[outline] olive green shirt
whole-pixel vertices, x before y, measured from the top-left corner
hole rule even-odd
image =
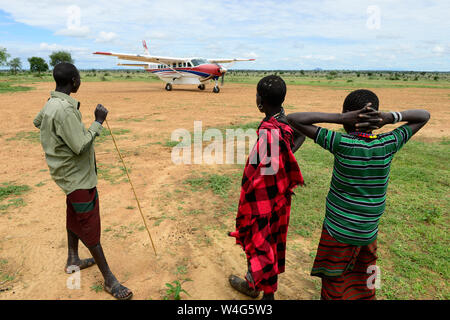
[[[102,125],[98,122],[94,121],[87,131],[81,120],[82,116],[79,110],[79,102],[70,96],[60,92],[52,91],[50,98],[36,117],[33,122],[36,127],[40,129],[40,138],[51,176],[59,187],[67,194],[79,189],[91,189],[97,185],[97,179],[94,146],[93,144],[95,137],[99,135],[102,129]]]

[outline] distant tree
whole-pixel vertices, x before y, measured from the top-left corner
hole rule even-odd
[[[55,52],[51,52],[53,53],[49,56],[50,60],[50,65],[53,67],[62,62],[74,63],[74,61],[72,58],[70,53],[65,51],[57,51]]]
[[[41,72],[44,72],[48,70],[49,68],[48,64],[47,64],[43,58],[37,57],[32,57],[27,59],[30,65],[30,71],[33,72],[38,72],[39,76]]]
[[[18,71],[21,70],[22,66],[20,58],[14,58],[7,63],[10,68],[11,73],[16,74],[17,74]]]
[[[7,49],[2,47],[0,47],[0,66],[2,65],[6,65],[7,63],[7,59],[8,59],[10,55],[7,53]]]

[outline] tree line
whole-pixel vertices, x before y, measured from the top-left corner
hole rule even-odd
[[[64,51],[53,51],[49,56],[49,64],[41,57],[36,57],[34,56],[27,59],[30,65],[30,72],[37,72],[40,76],[41,72],[45,72],[49,70],[49,66],[54,67],[59,63],[64,62],[75,63],[71,56],[70,52]],[[21,59],[17,57],[10,59],[10,55],[5,48],[0,47],[0,66],[9,66],[11,74],[15,74],[22,70],[22,64]]]

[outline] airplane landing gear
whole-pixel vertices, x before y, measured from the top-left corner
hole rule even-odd
[[[203,90],[205,89],[205,85],[204,84],[200,84],[198,87],[198,89]]]
[[[171,83],[167,83],[165,87],[165,90],[170,91],[172,90],[172,84]]]
[[[217,86],[216,85],[213,89],[214,94],[215,93],[219,93],[220,92],[220,88]]]

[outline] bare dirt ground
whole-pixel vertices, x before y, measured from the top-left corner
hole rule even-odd
[[[97,103],[103,103],[110,111],[108,118],[113,130],[118,130],[117,141],[124,155],[158,251],[157,258],[153,253],[147,234],[144,229],[131,189],[119,167],[120,162],[110,138],[96,144],[97,163],[104,173],[98,184],[102,223],[102,243],[111,268],[119,280],[134,291],[134,299],[163,299],[167,284],[175,280],[188,278],[193,280],[182,285],[190,295],[182,294],[182,299],[246,299],[228,286],[227,277],[230,273],[244,274],[246,263],[242,251],[226,233],[233,230],[235,213],[232,209],[222,208],[224,201],[209,190],[191,191],[184,181],[188,178],[206,173],[232,173],[240,175],[240,169],[234,165],[174,165],[171,160],[171,148],[165,145],[174,129],[183,128],[193,132],[193,120],[203,120],[203,127],[220,127],[258,121],[262,118],[255,105],[255,85],[226,84],[219,94],[213,94],[209,88],[202,92],[190,87],[175,87],[172,92],[165,92],[162,83],[124,82],[85,82],[74,97],[80,101],[85,125],[89,126],[93,118],[93,110]],[[54,83],[39,83],[34,91],[0,94],[1,121],[0,142],[1,181],[30,186],[31,190],[22,196],[26,205],[0,212],[0,257],[6,263],[10,274],[15,274],[8,290],[0,292],[0,299],[113,299],[106,292],[93,290],[94,286],[101,284],[101,274],[95,266],[81,272],[81,290],[68,289],[66,283],[68,276],[63,272],[66,256],[65,209],[65,196],[50,178],[40,144],[26,139],[16,139],[20,132],[37,132],[31,121],[45,103]],[[450,116],[449,101],[450,91],[445,89],[376,89],[383,110],[402,110],[412,108],[425,108],[431,111],[431,122],[414,138],[429,141],[448,136]],[[287,267],[279,282],[278,299],[316,299],[319,295],[318,281],[309,276],[312,260],[310,253],[315,251],[317,242],[289,233]],[[289,86],[285,104],[287,112],[300,111],[326,111],[339,112],[348,90],[317,87]],[[232,200],[237,205],[239,186],[235,186]],[[82,258],[89,256],[87,251],[81,244],[80,253]]]

